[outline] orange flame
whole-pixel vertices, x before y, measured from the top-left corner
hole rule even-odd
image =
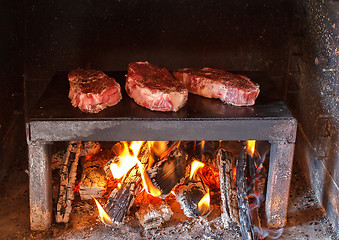
[[[139,162],[137,158],[139,152],[141,148],[143,141],[133,141],[129,147],[125,141],[124,140],[123,145],[124,143],[124,148],[122,152],[119,157],[120,158],[118,163],[113,163],[110,165],[110,169],[114,178],[118,179],[122,177],[133,167]]]
[[[124,148],[122,152],[119,156],[119,160],[120,159],[118,163],[111,163],[110,167],[113,177],[118,179],[122,177],[132,168],[136,165],[138,166],[141,175],[142,181],[144,188],[147,192],[153,196],[157,197],[161,195],[161,191],[155,187],[148,176],[144,167],[137,157],[140,151],[143,141],[133,141],[128,147],[127,142],[123,142],[124,146]],[[121,187],[121,183],[119,183],[118,185],[119,189]],[[149,146],[153,145],[149,142]]]
[[[256,140],[248,140],[247,143],[247,150],[250,155],[253,156],[253,155],[255,151]]]
[[[192,162],[191,168],[190,179],[192,179],[196,172],[206,164],[204,164],[202,163],[196,160]]]
[[[202,198],[199,202],[198,205],[198,210],[201,215],[202,216],[203,216],[209,212],[210,208],[210,198],[209,189],[207,189],[207,192]]]
[[[99,213],[99,219],[105,224],[109,225],[113,225],[113,223],[109,216],[108,215],[97,200],[93,197],[93,199],[94,199],[98,209]]]
[[[152,149],[152,150],[157,156],[161,156],[167,149],[168,148],[167,146],[167,142],[165,141],[149,141],[149,145]]]
[[[203,152],[204,151],[205,141],[201,141],[201,151]]]
[[[153,185],[152,181],[151,180],[146,172],[143,168],[142,164],[140,162],[139,166],[141,174],[142,180],[142,181],[144,188],[148,194],[150,194],[155,197],[159,197],[161,195],[161,191]]]

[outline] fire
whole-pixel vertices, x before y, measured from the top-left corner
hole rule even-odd
[[[167,142],[165,141],[149,141],[149,145],[152,150],[157,156],[161,156],[167,149],[168,148],[167,146]]]
[[[205,151],[204,150],[205,145],[205,141],[201,141],[201,152]]]
[[[113,163],[110,165],[110,169],[114,178],[118,179],[122,177],[133,167],[139,162],[137,158],[139,152],[143,143],[143,141],[133,141],[129,147],[127,143],[128,142],[123,142],[124,146],[124,148],[122,152],[119,157],[120,157],[120,161],[117,163]]]
[[[113,223],[109,216],[108,215],[97,200],[93,197],[93,199],[94,199],[98,209],[99,213],[99,217],[101,221],[105,224],[109,225],[113,225]]]
[[[256,140],[248,140],[247,143],[247,148],[248,152],[252,157],[255,151]]]
[[[209,189],[207,192],[202,198],[199,202],[198,205],[198,210],[201,215],[202,216],[203,216],[209,212],[210,208],[210,198]]]
[[[196,160],[192,162],[191,168],[190,179],[192,179],[195,174],[199,169],[200,168],[202,168],[205,164],[202,163]]]
[[[123,142],[124,146],[122,153],[119,156],[120,160],[118,163],[114,163],[110,165],[110,169],[112,173],[113,177],[118,179],[124,176],[132,168],[137,165],[139,169],[141,176],[143,185],[145,190],[150,194],[156,197],[161,196],[161,191],[154,186],[148,176],[144,167],[138,159],[137,157],[140,151],[143,141],[134,141],[128,146],[127,142]],[[163,150],[164,145],[161,142],[160,144],[162,148],[158,151]],[[150,148],[155,143],[149,143]],[[121,186],[121,182],[118,185],[119,189]]]

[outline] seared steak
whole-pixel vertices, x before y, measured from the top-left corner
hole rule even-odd
[[[68,75],[69,82],[70,84],[69,97],[73,106],[78,107],[81,111],[91,113],[97,113],[102,110],[109,106],[112,106],[118,103],[122,99],[120,85],[116,82],[114,78],[108,76],[101,71],[97,70],[86,70],[78,68],[71,71]]]
[[[189,92],[209,98],[218,98],[225,103],[237,106],[250,106],[255,104],[255,101],[260,91],[258,84],[253,82],[248,78],[242,75],[234,74],[221,70],[209,68],[197,69],[188,68],[184,68],[177,71],[172,74],[187,87]]]
[[[175,80],[171,74],[164,68],[158,67],[147,62],[134,62],[129,64],[128,69],[128,73],[126,76],[126,81],[125,88],[127,93],[137,104],[155,111],[173,111],[175,112],[182,107],[186,103],[188,96],[188,91],[181,82]]]

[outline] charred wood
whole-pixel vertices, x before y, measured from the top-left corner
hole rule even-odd
[[[224,149],[220,148],[217,154],[217,159],[219,163],[220,190],[222,202],[222,208],[223,212],[222,217],[223,221],[226,226],[231,225],[238,225],[239,221],[238,199],[237,192],[237,188],[235,183],[233,179],[233,174],[234,158],[232,154]]]
[[[154,186],[161,191],[160,198],[164,198],[170,193],[173,188],[184,181],[186,174],[186,168],[188,156],[186,153],[176,147],[174,147],[167,152],[165,156],[162,157],[161,161],[157,162],[154,166],[146,171],[147,174]]]
[[[107,179],[104,172],[103,167],[107,160],[99,154],[94,156],[83,161],[82,168],[82,172],[81,181],[79,187],[79,193],[82,200],[88,200],[93,198],[93,197],[97,198],[102,197],[106,190]]]
[[[238,195],[239,215],[240,228],[243,239],[248,240],[256,239],[252,223],[250,212],[247,192],[248,186],[248,182],[246,178],[248,170],[248,158],[249,156],[245,149],[239,154],[236,169],[237,167],[236,174],[236,179]]]
[[[66,153],[63,159],[63,163],[60,170],[60,182],[59,195],[57,204],[56,217],[56,222],[60,223],[61,222],[68,222],[72,207],[72,201],[74,198],[74,191],[77,169],[81,148],[81,142],[77,141],[73,141],[68,144]]]
[[[219,147],[219,142],[217,141],[183,141],[180,146],[180,149],[188,154],[190,160],[192,158],[197,159],[205,164],[213,167],[216,168],[218,167],[215,160],[216,158],[217,151]]]
[[[185,215],[188,217],[192,217],[205,216],[209,214],[210,212],[210,207],[204,207],[201,209],[199,209],[198,204],[208,191],[208,189],[204,183],[198,173],[192,179],[188,179],[181,185],[176,189],[176,193],[175,194],[177,201],[180,205],[183,210]]]
[[[80,154],[82,156],[94,155],[100,152],[101,148],[99,142],[87,141],[86,142],[82,142],[82,146]]]
[[[65,153],[65,151],[60,151],[56,152],[56,153],[52,155],[51,160],[51,170],[60,169],[62,165]]]
[[[160,226],[164,223],[170,219],[173,214],[173,213],[169,205],[164,201],[158,198],[155,198],[149,195],[148,195],[146,199],[139,204],[139,209],[136,213],[136,215],[140,223],[144,228],[146,230],[156,228]]]
[[[124,217],[128,214],[129,210],[133,204],[136,197],[140,192],[142,188],[141,179],[141,174],[137,165],[136,165],[127,173],[125,179],[121,184],[120,188],[117,188],[112,191],[104,208],[111,219],[113,223],[117,224],[123,221]],[[146,168],[148,163],[149,149],[148,145],[144,144],[139,154],[138,153],[138,158],[142,165]],[[117,157],[114,158],[117,160]]]

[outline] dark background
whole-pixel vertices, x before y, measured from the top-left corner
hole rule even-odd
[[[317,196],[324,206],[332,222],[338,230],[338,186],[339,182],[338,137],[338,15],[339,7],[337,2],[309,0],[299,1],[266,1],[262,0],[248,1],[241,0],[235,1],[135,1],[9,1],[1,0],[0,17],[1,38],[0,79],[0,140],[2,144],[0,151],[0,181],[4,178],[18,150],[25,149],[24,120],[27,112],[33,107],[54,74],[58,71],[69,71],[77,67],[89,67],[107,71],[125,71],[129,62],[146,60],[154,64],[173,70],[184,67],[211,67],[234,71],[262,71],[267,73],[299,123],[295,159],[303,169],[306,177],[310,181]]]

